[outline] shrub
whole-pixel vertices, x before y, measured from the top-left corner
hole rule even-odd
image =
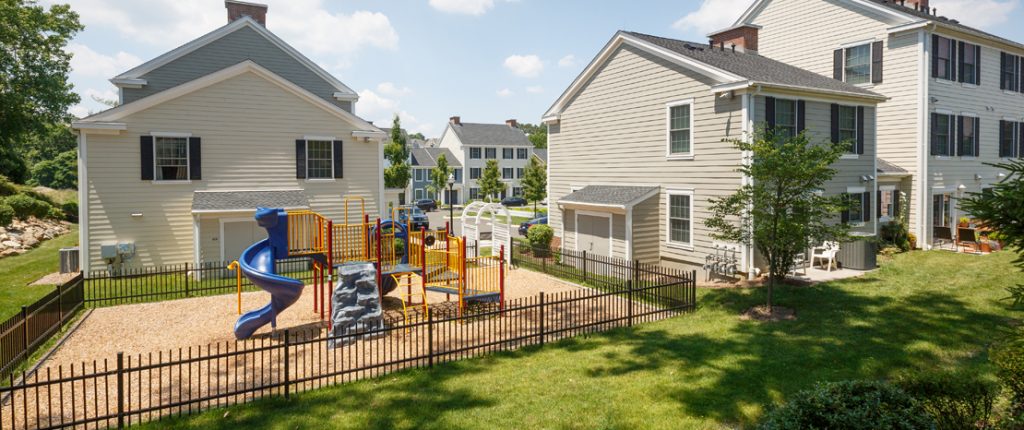
[[[23,193],[19,193],[5,198],[4,200],[14,211],[15,217],[21,219],[26,219],[33,216],[41,219],[47,216],[50,212],[51,205],[44,201],[36,199],[29,195]]]
[[[4,202],[0,200],[0,227],[6,226],[10,224],[13,220],[15,215],[15,211],[11,206]]]
[[[1011,395],[1011,406],[1016,413],[1020,414],[1024,413],[1024,345],[1019,341],[994,348],[990,353],[990,360],[997,368],[997,374],[1003,387],[1010,391]]]
[[[16,184],[9,180],[6,176],[0,175],[0,197],[12,195],[18,193],[18,188]]]
[[[26,187],[19,191],[19,194],[23,194],[45,203],[51,205],[57,205],[56,200],[51,196],[37,190]]]
[[[65,220],[66,218],[64,211],[59,208],[54,206],[50,206],[46,217],[53,220]]]
[[[536,224],[531,226],[527,232],[527,238],[536,256],[547,256],[550,251],[550,246],[554,236],[554,231],[550,226],[542,224]]]
[[[896,385],[918,400],[924,409],[929,412],[935,421],[937,430],[956,430],[981,427],[986,427],[989,422],[995,400],[999,392],[999,388],[995,381],[987,380],[971,372],[956,371],[952,372],[930,372],[907,375],[897,379]]]
[[[73,200],[65,202],[61,205],[61,210],[63,211],[65,219],[71,222],[77,222],[79,214],[78,202]]]
[[[786,404],[768,412],[758,428],[766,430],[803,429],[815,428],[824,429],[931,429],[934,424],[930,417],[917,401],[898,388],[887,383],[879,381],[845,381],[829,383],[819,383],[814,389],[798,392]]]
[[[907,237],[908,245],[910,250],[916,249],[917,239],[916,235],[912,232],[908,232]]]
[[[54,158],[41,161],[31,168],[31,182],[40,185],[57,189],[71,189],[77,187],[77,154],[74,150],[61,153]]]

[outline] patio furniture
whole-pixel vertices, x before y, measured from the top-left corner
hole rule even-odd
[[[967,252],[967,246],[971,247],[971,252],[977,253],[980,252],[979,243],[977,237],[976,230],[971,228],[958,228],[957,233],[957,238],[956,243],[958,251],[962,250],[963,252]]]
[[[806,253],[802,253],[795,256],[793,262],[793,264],[790,269],[787,273],[792,273],[794,276],[798,274],[797,271],[803,271],[802,275],[807,276],[807,264]]]
[[[940,249],[944,249],[944,246],[948,245],[953,246],[951,250],[956,251],[955,242],[952,233],[952,227],[936,226],[933,229],[933,247]]]
[[[812,249],[811,266],[813,267],[816,262],[821,261],[828,265],[826,268],[830,273],[834,264],[838,270],[838,265],[836,261],[836,255],[839,251],[839,243],[832,241],[825,241],[823,245]]]

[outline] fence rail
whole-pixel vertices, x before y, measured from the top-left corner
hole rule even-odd
[[[0,379],[5,380],[9,379],[17,367],[23,363],[41,346],[84,306],[84,277],[80,274],[63,284],[55,286],[54,290],[30,305],[21,307],[21,312],[0,324]]]
[[[542,259],[516,249],[512,254],[515,263],[569,279],[580,279],[594,288],[538,296],[472,306],[462,313],[433,312],[388,320],[382,329],[355,333],[330,333],[323,329],[279,332],[250,340],[189,347],[146,354],[119,354],[87,362],[40,369],[0,389],[0,428],[39,429],[70,427],[119,427],[270,396],[290,397],[293,393],[412,368],[431,367],[440,363],[552,342],[558,339],[666,318],[695,308],[695,274],[622,260],[596,258],[582,254],[561,252]],[[80,304],[94,306],[184,294],[184,285],[172,282],[173,288],[155,289],[142,280],[145,276],[164,276],[190,270],[186,267],[148,271],[112,278],[84,290]],[[188,293],[218,291],[219,285],[188,284]],[[126,282],[127,287],[115,290],[113,282]],[[88,281],[77,284],[84,288]]]

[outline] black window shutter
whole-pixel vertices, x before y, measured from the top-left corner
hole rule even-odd
[[[882,195],[883,191],[877,191],[876,194],[876,209],[877,207],[876,217],[880,219],[883,215],[882,210]]]
[[[843,81],[844,65],[844,53],[843,49],[838,49],[834,51],[834,69],[833,76],[835,80]]]
[[[334,178],[344,178],[343,171],[343,142],[340,140],[334,140],[333,143],[333,162]]]
[[[892,193],[892,197],[893,211],[894,217],[898,217],[901,216],[900,211],[901,204],[900,201],[900,191],[895,189]]]
[[[831,106],[831,141],[837,144],[840,140],[839,123],[839,117],[840,105],[832,103]]]
[[[864,154],[865,148],[865,108],[862,106],[857,106],[856,111],[857,132],[856,137],[857,141],[856,144],[857,154]]]
[[[939,47],[939,36],[933,34],[932,39],[932,62],[931,66],[932,70],[931,75],[933,78],[937,78],[939,70],[938,71]]]
[[[296,179],[306,179],[306,141],[301,139],[296,141]]]
[[[848,224],[850,215],[849,209],[847,206],[841,213],[841,224]],[[852,201],[849,194],[843,193],[843,198],[849,205]]]
[[[929,140],[930,144],[930,155],[938,155],[937,140],[936,136],[937,128],[937,113],[931,113],[931,119],[930,136]]]
[[[191,137],[188,139],[189,149],[189,180],[202,180],[201,148],[201,139],[198,137]]]
[[[1008,56],[1005,52],[1001,52],[1000,73],[1000,89],[1007,90],[1007,81],[1005,72],[1007,69]]]
[[[776,124],[775,113],[775,97],[765,97],[765,120],[769,128],[773,131]]]
[[[961,149],[963,145],[965,139],[964,132],[964,123],[966,118],[962,116],[957,116],[957,127],[956,144],[953,151],[949,154],[955,156],[959,155],[963,155]]]
[[[1011,89],[1018,90],[1016,91],[1024,92],[1024,74],[1021,73],[1021,57],[1016,56],[1012,56],[1015,67],[1015,75],[1018,79],[1018,82],[1013,83]]]
[[[999,137],[998,135],[999,143],[999,157],[1003,157],[1008,156],[1006,153],[1004,144],[1006,137],[1006,129],[1005,129],[1007,121],[1003,120],[1000,120],[999,127]]]
[[[958,48],[957,62],[959,71],[957,77],[957,82],[965,82],[964,70],[965,56],[965,43],[961,41],[958,44]]]
[[[951,52],[950,55],[950,75],[949,80],[956,81],[958,72],[957,63],[958,53],[957,42],[950,39],[949,44]]]
[[[153,136],[144,135],[140,137],[140,152],[141,180],[154,180],[154,141]]]
[[[863,221],[870,222],[872,218],[871,215],[871,191],[866,191],[863,193],[862,204]]]
[[[872,43],[871,47],[872,57],[872,83],[883,83],[883,41],[877,41]]]
[[[954,138],[949,138],[949,146],[947,153],[949,155],[956,155],[956,150],[955,146],[957,146]],[[956,136],[957,131],[956,126],[956,121],[950,120],[949,123],[949,129],[948,136]]]
[[[973,156],[980,157],[980,129],[981,131],[980,124],[980,118],[975,117],[973,120],[974,125],[973,129],[974,133],[974,151]]]
[[[803,100],[798,100],[796,104],[797,112],[797,133],[804,131],[806,128],[806,117],[805,113],[806,109],[806,102]]]
[[[974,49],[975,57],[974,67],[975,69],[975,85],[981,85],[981,51],[982,49],[980,45],[975,45],[975,51]]]
[[[1016,123],[1015,127],[1017,131],[1018,137],[1017,143],[1018,147],[1017,148],[1017,153],[1013,156],[1020,157],[1024,157],[1024,127],[1024,123]]]

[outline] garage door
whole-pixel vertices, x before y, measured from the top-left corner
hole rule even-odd
[[[247,221],[240,221],[224,222],[223,227],[223,237],[221,238],[223,245],[223,255],[224,261],[229,262],[238,259],[244,250],[258,241],[266,238],[267,234],[264,228],[259,227],[255,221],[245,220]]]
[[[582,215],[577,216],[577,250],[586,251],[590,254],[606,256],[610,256],[609,240],[610,226],[610,218],[598,216]]]

